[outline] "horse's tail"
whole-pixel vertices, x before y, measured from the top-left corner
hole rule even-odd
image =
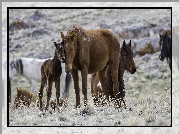
[[[66,73],[65,84],[65,86],[62,96],[63,99],[68,99],[69,98],[69,94],[71,81],[71,74],[70,73]]]
[[[17,64],[15,64],[17,72],[21,75],[23,74],[23,66],[22,59],[17,59],[15,63]]]

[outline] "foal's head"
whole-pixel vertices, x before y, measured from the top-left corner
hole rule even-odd
[[[67,73],[71,71],[72,69],[72,67],[73,61],[77,51],[77,35],[76,31],[70,30],[68,31],[66,36],[64,36],[64,35],[61,31],[61,37],[64,43],[65,55],[66,56],[65,69]]]
[[[136,68],[133,58],[133,52],[131,46],[131,39],[130,41],[127,45],[125,42],[125,41],[124,39],[123,44],[121,50],[121,63],[119,63],[123,65],[121,66],[132,74],[134,74],[136,72]]]
[[[60,61],[64,63],[65,62],[65,58],[64,47],[63,42],[59,43],[54,42],[55,48],[56,46],[55,53]]]
[[[167,33],[166,31],[166,33],[162,35],[160,33],[159,36],[160,34],[160,39],[159,43],[161,50],[161,54],[160,52],[159,58],[161,61],[165,61],[163,60],[168,56],[169,50],[169,37]]]

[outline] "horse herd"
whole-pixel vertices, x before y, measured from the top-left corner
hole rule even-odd
[[[91,92],[94,102],[97,107],[101,98],[103,98],[102,105],[109,101],[109,97],[114,100],[115,108],[121,107],[121,101],[126,106],[124,99],[125,95],[123,75],[125,70],[126,70],[132,74],[136,73],[136,67],[135,63],[133,59],[133,53],[132,49],[131,40],[127,44],[124,39],[121,49],[118,40],[114,34],[108,30],[104,29],[90,30],[85,30],[79,26],[74,26],[68,31],[66,35],[61,32],[62,43],[58,43],[54,42],[55,50],[53,58],[44,60],[37,59],[31,58],[22,58],[15,61],[11,61],[9,67],[9,83],[10,85],[10,81],[17,73],[27,78],[31,82],[32,86],[32,93],[38,87],[36,86],[37,82],[41,83],[38,94],[39,108],[42,112],[45,106],[45,111],[48,110],[49,102],[57,107],[61,105],[61,102],[68,98],[69,94],[69,90],[71,81],[71,75],[72,75],[76,97],[76,108],[80,106],[80,95],[79,78],[78,71],[81,71],[82,85],[82,92],[84,96],[84,105],[86,106],[88,101],[87,92],[87,75],[92,73],[91,80]],[[159,43],[161,49],[161,53],[159,57],[162,62],[166,58],[169,64],[171,70],[171,37],[166,33],[161,35]],[[52,93],[52,85],[55,81],[56,95],[56,101],[50,101]],[[47,86],[47,95],[46,104],[44,107],[43,94],[43,90],[46,84]],[[9,85],[9,102],[11,97],[11,90]],[[14,103],[16,104],[20,102],[16,100]]]

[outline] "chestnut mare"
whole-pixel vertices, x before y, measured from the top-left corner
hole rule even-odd
[[[125,97],[124,84],[123,75],[125,70],[129,71],[132,75],[133,74],[136,72],[136,67],[133,58],[133,54],[131,46],[131,39],[130,41],[127,45],[125,42],[125,40],[124,39],[123,44],[121,50],[120,65],[119,63],[118,73],[119,91],[119,95],[120,105],[118,106],[121,106],[121,102],[123,101],[125,106],[125,103],[123,99]],[[103,93],[101,88],[99,78],[98,73],[96,73],[92,75],[91,80],[91,88],[92,96],[94,97],[94,101],[96,105],[97,103],[99,98],[103,96],[100,95]],[[113,87],[113,83],[110,69],[107,67],[105,76],[106,80],[107,88],[109,90],[109,94],[111,98],[111,99],[115,99],[114,96]]]
[[[99,78],[101,82],[102,86],[103,92],[107,99],[109,100],[109,94],[106,86],[105,77],[105,71],[108,64],[111,71],[113,83],[114,90],[114,94],[118,99],[118,91],[119,93],[118,86],[118,71],[120,52],[120,44],[117,39],[113,34],[113,33],[108,30],[104,29],[90,30],[85,30],[81,27],[75,25],[72,29],[67,32],[66,37],[61,31],[61,37],[64,43],[64,45],[66,56],[65,68],[66,72],[71,72],[74,81],[74,85],[76,97],[76,107],[80,106],[80,96],[79,81],[78,70],[81,71],[82,81],[82,92],[84,96],[84,104],[86,107],[87,103],[87,75],[99,72]]]

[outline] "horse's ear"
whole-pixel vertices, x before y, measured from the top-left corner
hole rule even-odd
[[[161,36],[161,34],[159,33],[160,38]]]
[[[61,38],[64,39],[65,37],[62,31],[60,31],[61,35]]]
[[[20,91],[17,87],[17,91],[19,94]]]
[[[77,35],[77,33],[75,32],[70,36],[72,40],[75,39],[76,39]]]
[[[55,41],[53,42],[56,48],[57,48],[57,44],[58,45]]]
[[[131,41],[130,39],[129,45],[131,48]]]
[[[125,39],[123,42],[122,48],[126,49],[125,48],[126,46],[125,43]]]
[[[166,33],[165,31],[165,37],[169,36],[168,35],[167,31]]]

